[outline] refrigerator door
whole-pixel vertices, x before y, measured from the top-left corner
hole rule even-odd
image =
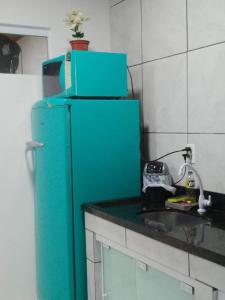
[[[73,213],[72,206],[71,185],[70,142],[69,117],[68,106],[53,106],[49,108],[45,106],[33,109],[32,114],[32,130],[33,140],[37,143],[42,145],[42,147],[33,147],[34,174],[35,188],[36,255],[37,261],[37,276],[39,300],[74,300],[73,250],[73,230],[72,219]],[[33,146],[31,142],[28,146]]]
[[[77,100],[72,103],[71,110],[72,153],[73,181],[74,207],[75,264],[76,282],[76,299],[82,300],[86,300],[87,296],[83,292],[86,288],[86,267],[84,222],[80,207],[83,203],[139,196],[141,192],[140,172],[140,132],[139,109],[139,101],[135,100],[121,100],[117,101],[111,100]]]

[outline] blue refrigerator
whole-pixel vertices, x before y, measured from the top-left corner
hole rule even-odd
[[[84,221],[81,205],[84,203],[140,196],[140,141],[139,100],[124,100],[110,99],[110,95],[106,94],[106,98],[96,97],[99,92],[95,92],[93,99],[76,96],[76,98],[55,96],[45,98],[34,105],[32,111],[32,129],[35,190],[35,217],[36,239],[37,278],[39,300],[87,300],[86,275],[86,259]],[[104,84],[104,77],[101,82]]]

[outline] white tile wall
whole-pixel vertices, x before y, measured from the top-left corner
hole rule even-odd
[[[200,47],[216,43],[225,41],[225,0],[188,0],[188,21],[189,49],[197,48]]]
[[[197,51],[193,51],[188,54],[189,58],[189,107],[189,132],[214,133],[221,132],[225,133],[225,120],[224,116],[225,110],[225,84],[224,86],[225,78],[225,44],[221,44],[214,46],[205,48]]]
[[[143,96],[144,120],[145,129],[149,132],[187,132],[187,88],[186,53],[168,58],[143,64],[143,81],[144,85]]]
[[[188,142],[196,144],[196,167],[203,178],[205,189],[225,193],[225,159],[223,155],[225,145],[225,0],[125,0],[111,8],[112,23],[112,44],[114,49],[122,49],[128,53],[129,64],[140,64],[131,68],[136,94],[139,98],[143,95],[142,107],[144,119],[144,123],[142,135],[144,144],[143,157],[155,158],[173,150],[183,148]],[[177,170],[183,161],[181,155],[175,154],[166,159],[174,179],[177,179]],[[139,5],[141,1],[141,18],[139,12]],[[142,45],[139,34],[142,30]],[[187,39],[189,48],[187,49]]]
[[[202,178],[205,189],[212,191],[218,192],[225,193],[225,160],[224,156],[225,142],[225,134],[190,134],[188,137],[189,142],[195,144],[196,148],[196,164],[195,166],[198,170]]]
[[[128,55],[128,66],[137,64],[141,62],[141,8],[139,0],[126,0],[111,8],[111,47],[112,51],[119,52],[126,52]]]
[[[143,29],[143,57],[144,61],[147,61],[166,56],[186,51],[187,49],[186,19],[186,0],[142,0],[142,7]]]

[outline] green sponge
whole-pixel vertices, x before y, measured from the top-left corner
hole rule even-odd
[[[196,199],[188,196],[186,195],[180,195],[182,196],[171,197],[173,198],[168,198],[167,201],[169,203],[177,203],[181,202],[194,203],[196,202]]]

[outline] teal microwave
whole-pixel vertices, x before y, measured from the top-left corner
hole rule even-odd
[[[66,54],[46,61],[42,64],[43,86],[43,97],[76,97],[80,99],[83,98],[112,98],[127,97],[128,95],[127,80],[127,63],[126,54],[122,53],[99,52],[87,51],[82,51],[72,50]]]

